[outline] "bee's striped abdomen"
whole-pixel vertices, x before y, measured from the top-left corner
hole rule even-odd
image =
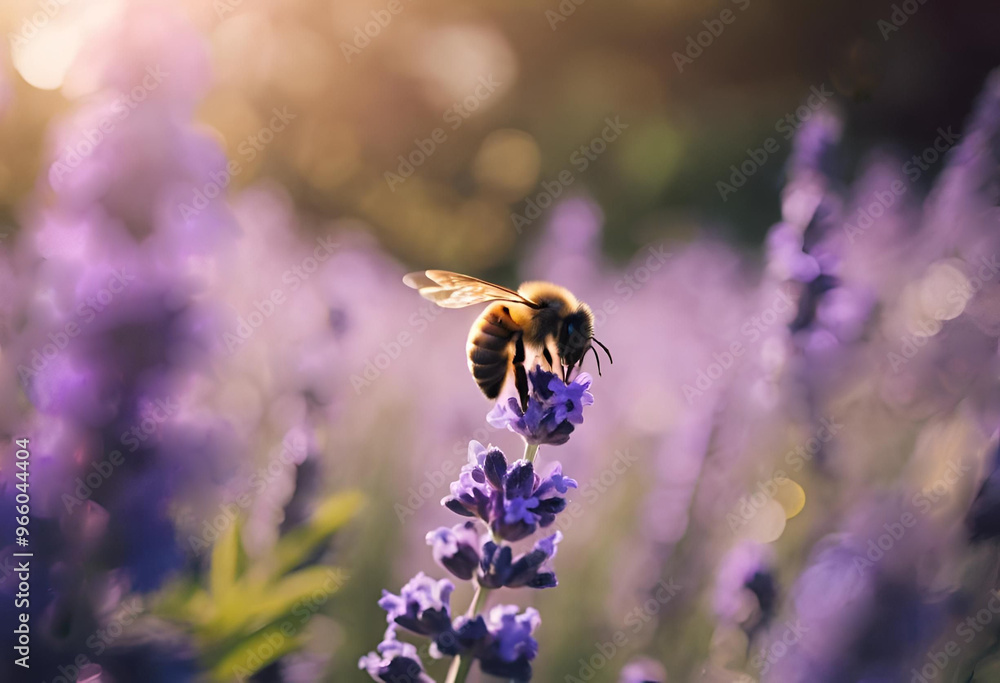
[[[469,366],[475,380],[482,392],[490,399],[494,399],[500,394],[510,367],[514,337],[520,333],[520,329],[510,316],[509,310],[505,304],[498,302],[489,306],[476,321],[470,331],[467,347]]]

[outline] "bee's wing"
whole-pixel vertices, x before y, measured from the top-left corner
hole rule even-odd
[[[526,305],[533,308],[539,308],[538,304],[522,296],[516,291],[469,276],[443,270],[428,270],[426,271],[410,273],[403,277],[403,282],[408,286],[418,290],[423,297],[445,308],[459,308],[491,301],[507,301]]]

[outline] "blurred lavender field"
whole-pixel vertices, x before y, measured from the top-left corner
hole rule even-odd
[[[977,682],[1000,681],[1000,90],[997,14],[931,2],[802,9],[789,2],[606,6],[589,3],[291,3],[20,0],[0,10],[11,48],[0,60],[0,638],[0,681],[117,683],[365,681],[417,655],[425,671],[380,674],[388,682],[456,680],[446,638],[463,638],[481,585],[489,629],[462,652],[470,681],[532,680],[550,682]],[[464,342],[480,308],[444,311],[401,283],[407,271],[446,267],[512,287],[535,278],[564,285],[594,310],[596,334],[616,358],[600,374],[588,356],[593,402],[583,413],[584,375],[554,395],[533,384],[538,406],[574,391],[570,413],[541,424],[536,477],[514,493],[526,427],[480,394],[468,372]],[[488,543],[538,560],[519,577],[484,557]],[[477,490],[501,499],[494,510],[462,502]],[[494,469],[474,441],[504,450],[503,467]]]

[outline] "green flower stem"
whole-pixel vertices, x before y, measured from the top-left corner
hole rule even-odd
[[[453,660],[444,683],[464,683],[472,664],[472,658],[467,656],[456,656]]]
[[[524,459],[528,461],[529,463],[534,461],[539,447],[538,445],[526,444]]]
[[[464,683],[469,672],[474,658],[470,656],[460,656],[454,658],[451,665],[444,683]],[[477,584],[474,596],[466,615],[467,617],[471,618],[478,614],[483,607],[486,601],[488,590]]]
[[[468,611],[467,616],[471,618],[478,614],[486,602],[487,594],[489,589],[485,589],[477,583],[477,587]]]

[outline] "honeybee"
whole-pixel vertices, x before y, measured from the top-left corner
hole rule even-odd
[[[481,303],[492,302],[475,321],[468,336],[467,351],[469,368],[479,388],[488,399],[496,399],[500,394],[512,369],[522,409],[527,408],[528,384],[525,362],[528,350],[541,355],[550,370],[555,368],[557,359],[562,381],[568,382],[574,369],[581,364],[587,351],[593,351],[600,375],[600,359],[592,344],[599,344],[613,364],[610,352],[593,334],[594,317],[589,306],[576,298],[569,290],[551,283],[539,281],[523,283],[516,291],[469,276],[443,270],[429,270],[407,274],[402,280],[406,285],[417,290],[425,298],[444,308],[460,308]]]

